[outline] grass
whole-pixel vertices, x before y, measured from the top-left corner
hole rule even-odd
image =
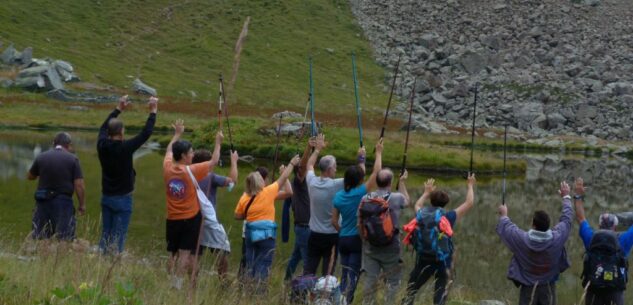
[[[234,57],[234,46],[246,17],[252,16],[248,34],[241,57],[238,75],[233,90],[226,92],[230,103],[247,109],[258,106],[248,114],[259,116],[285,108],[297,111],[304,109],[308,91],[308,55],[314,57],[315,111],[325,114],[344,114],[354,109],[351,57],[352,51],[356,53],[362,103],[366,112],[378,113],[382,111],[387,99],[384,81],[385,71],[374,62],[370,46],[352,15],[347,1],[340,0],[322,1],[287,0],[281,1],[216,0],[210,1],[193,0],[176,2],[167,0],[145,1],[131,0],[97,1],[7,0],[0,9],[0,25],[3,29],[0,39],[6,47],[11,42],[20,50],[28,46],[34,47],[34,57],[62,59],[71,62],[83,81],[114,87],[118,92],[126,91],[135,77],[139,76],[149,84],[157,88],[160,96],[184,102],[216,100],[218,88],[218,74],[223,72],[228,83]]]

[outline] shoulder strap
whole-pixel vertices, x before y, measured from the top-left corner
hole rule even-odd
[[[254,200],[257,195],[253,195],[247,204],[246,208],[245,209],[244,215],[244,219],[246,219],[248,212],[248,211]]]
[[[190,167],[188,166],[186,166],[186,169],[190,177],[195,188],[199,190],[200,188],[195,177],[190,169]]]

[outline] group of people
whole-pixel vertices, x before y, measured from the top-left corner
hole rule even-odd
[[[366,175],[366,151],[363,146],[357,152],[355,165],[347,167],[342,178],[336,178],[337,162],[333,155],[318,156],[328,147],[323,134],[309,139],[302,156],[294,156],[288,164],[279,168],[279,177],[274,181],[267,181],[268,171],[263,167],[246,175],[243,192],[234,209],[235,219],[243,222],[242,262],[239,274],[243,281],[255,285],[255,293],[265,293],[276,247],[277,227],[275,201],[288,200],[294,216],[294,247],[286,269],[285,278],[288,284],[294,278],[333,274],[340,257],[341,275],[340,289],[347,303],[352,303],[360,276],[364,273],[363,304],[375,304],[378,283],[384,280],[386,288],[384,298],[390,303],[394,302],[403,277],[402,242],[415,248],[415,264],[410,272],[402,305],[413,304],[418,290],[431,278],[435,278],[433,304],[446,304],[453,262],[453,228],[474,205],[475,174],[468,174],[466,201],[452,210],[445,209],[451,200],[445,191],[437,190],[433,178],[425,182],[423,195],[412,205],[406,184],[408,174],[405,169],[396,177],[390,169],[382,167],[383,138],[375,146],[375,157],[370,176]],[[226,233],[216,214],[218,187],[232,189],[238,182],[238,152],[231,151],[229,176],[218,175],[213,171],[219,161],[223,134],[218,130],[213,150],[194,150],[191,143],[181,138],[184,132],[184,121],[173,122],[174,134],[167,148],[163,163],[163,174],[166,196],[166,248],[171,254],[168,265],[174,287],[181,287],[187,277],[195,285],[199,255],[206,250],[215,254],[218,274],[223,281],[228,271],[228,256],[232,248]],[[570,233],[573,209],[570,188],[564,181],[559,190],[563,202],[560,222],[551,228],[549,215],[543,211],[535,211],[531,231],[522,231],[509,219],[507,205],[500,206],[497,233],[513,255],[507,275],[520,289],[519,304],[556,304],[556,281],[569,264],[564,245]],[[152,96],[148,101],[149,114],[145,126],[138,135],[126,140],[124,124],[118,117],[130,103],[124,95],[99,129],[97,149],[102,169],[102,191],[101,204],[102,232],[99,247],[103,254],[117,254],[123,251],[133,205],[134,180],[133,153],[151,137],[156,118],[158,99]],[[52,149],[37,156],[28,174],[29,179],[39,179],[35,194],[36,208],[33,217],[33,238],[46,239],[54,236],[62,240],[73,240],[75,236],[73,193],[77,195],[79,214],[85,213],[84,182],[78,159],[72,152],[70,135],[63,132],[55,136]],[[586,304],[624,304],[623,294],[628,276],[627,258],[633,243],[633,227],[621,234],[614,234],[619,219],[613,214],[600,215],[599,231],[594,232],[584,216],[583,201],[585,191],[582,179],[576,179],[574,191],[576,217],[580,225],[580,234],[587,252],[584,263],[583,284],[586,289]],[[401,211],[408,207],[414,210],[416,217],[404,226],[400,226]],[[296,269],[303,260],[303,274],[295,275]]]

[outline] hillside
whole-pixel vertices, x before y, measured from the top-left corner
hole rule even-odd
[[[378,113],[383,110],[386,100],[383,69],[374,62],[369,43],[364,38],[352,15],[347,1],[244,1],[153,1],[131,0],[98,1],[6,0],[0,8],[0,41],[3,49],[12,43],[19,51],[28,46],[33,48],[33,57],[62,59],[72,63],[82,82],[108,87],[115,91],[124,93],[136,76],[157,89],[163,100],[174,100],[186,102],[216,100],[218,85],[218,73],[223,72],[226,80],[230,79],[235,43],[247,16],[251,17],[248,35],[244,47],[234,90],[226,93],[237,110],[245,115],[269,114],[283,108],[303,113],[308,91],[308,56],[312,55],[314,62],[316,112],[335,115],[353,112],[353,88],[350,53],[356,51],[362,103],[366,111]]]
[[[614,140],[631,140],[633,120],[630,115],[623,115],[633,102],[633,3],[628,0],[490,0],[363,1],[351,0],[353,10],[374,47],[377,61],[391,66],[396,62],[399,52],[403,54],[404,79],[396,92],[402,97],[409,96],[414,78],[418,77],[416,96],[417,126],[426,130],[447,131],[441,127],[428,124],[429,117],[449,126],[469,127],[472,112],[473,86],[479,82],[478,126],[502,128],[506,124],[537,137],[576,135]]]

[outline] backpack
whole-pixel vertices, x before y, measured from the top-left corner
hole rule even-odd
[[[359,206],[358,213],[361,225],[361,232],[360,232],[362,239],[367,241],[372,245],[376,247],[384,247],[391,244],[395,235],[397,234],[397,229],[394,225],[388,201],[391,193],[389,193],[383,197],[379,197],[367,196],[363,198]]]
[[[414,248],[417,254],[425,258],[444,262],[452,256],[453,248],[452,238],[441,231],[439,226],[441,219],[447,213],[441,208],[433,208],[425,207],[416,212],[417,227],[414,234]]]
[[[589,290],[594,291],[621,291],[625,290],[628,279],[628,263],[620,246],[617,234],[615,232],[607,230],[599,230],[593,236],[590,243],[589,248],[585,254],[584,258],[582,275],[581,275],[583,287],[590,283]]]

